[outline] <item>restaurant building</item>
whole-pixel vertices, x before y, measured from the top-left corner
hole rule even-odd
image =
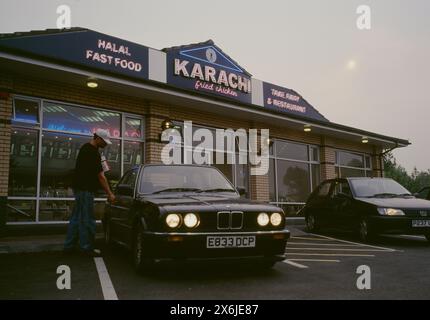
[[[324,179],[336,177],[361,176],[377,177],[383,174],[382,154],[387,150],[407,146],[408,141],[338,124],[329,120],[320,113],[296,91],[256,79],[211,41],[158,50],[86,29],[72,28],[5,34],[0,35],[0,180],[1,218],[9,224],[63,223],[67,221],[73,204],[73,195],[70,180],[80,146],[88,141],[97,128],[108,129],[114,142],[103,151],[111,169],[107,175],[113,186],[129,168],[139,164],[161,162],[161,151],[165,144],[160,138],[163,128],[170,124],[181,127],[184,121],[192,121],[194,128],[221,129],[270,129],[270,167],[267,175],[250,175],[250,164],[215,165],[237,186],[246,190],[245,197],[282,206],[288,215],[294,216],[315,186]],[[96,212],[99,219],[106,199],[101,192],[96,199]]]

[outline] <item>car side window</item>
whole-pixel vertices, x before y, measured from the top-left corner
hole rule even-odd
[[[317,197],[327,197],[329,194],[331,187],[331,182],[325,182],[325,183],[321,185],[317,193]]]
[[[347,195],[345,196],[352,197],[352,192],[349,185],[347,181],[342,181],[340,182],[336,182],[336,184],[333,192],[333,196],[337,196],[340,194]]]
[[[127,180],[129,180],[129,177],[131,173],[131,171],[127,171],[129,172],[126,172],[120,180],[117,185],[117,187],[120,186],[127,185]]]

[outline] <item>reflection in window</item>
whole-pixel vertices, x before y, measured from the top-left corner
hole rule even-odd
[[[275,202],[277,201],[276,196],[276,187],[275,168],[275,160],[270,158],[269,163],[269,197],[271,202]]]
[[[42,156],[41,183],[40,196],[45,197],[73,197],[72,187],[73,179],[73,174],[78,154],[82,145],[90,141],[90,137],[44,132],[42,140]]]
[[[319,185],[321,181],[320,176],[320,165],[318,164],[311,164],[312,186],[313,190],[311,190],[311,192]]]
[[[12,129],[10,152],[9,175],[9,196],[36,196],[38,152],[38,131],[22,129]]]
[[[18,200],[7,200],[6,214],[7,216],[7,222],[34,222],[36,219],[36,201]]]
[[[343,151],[336,151],[336,177],[340,178],[353,177],[372,177],[371,163],[371,159],[369,155],[359,154]]]
[[[310,192],[309,165],[305,163],[294,162],[290,161],[279,160],[277,164],[278,190],[278,202],[302,202],[306,201],[307,196]]]
[[[277,157],[290,159],[307,161],[309,160],[308,151],[308,147],[307,145],[288,142],[282,141],[277,141],[275,142],[276,146],[276,153]]]
[[[18,98],[14,100],[14,121],[35,124],[39,123],[39,102],[37,101]]]
[[[120,137],[121,133],[120,121],[120,114],[115,112],[78,107],[62,104],[49,102],[43,104],[43,128],[46,129],[59,131],[63,131],[80,134],[91,135],[99,128],[108,130],[111,137]]]
[[[127,138],[142,138],[142,119],[138,119],[126,117],[125,122],[125,126],[124,137]]]
[[[144,146],[144,144],[140,142],[136,142],[126,141],[124,143],[124,158],[123,162],[124,166],[124,173],[133,168],[134,166],[143,164]]]
[[[348,152],[338,152],[339,161],[339,165],[344,166],[360,168],[364,168],[364,164],[363,155],[356,154]]]
[[[68,221],[75,205],[74,201],[68,200],[67,201],[61,200],[46,200],[40,201],[39,216],[39,221]],[[105,203],[96,201],[94,204],[94,216],[96,220],[101,220],[104,209]]]

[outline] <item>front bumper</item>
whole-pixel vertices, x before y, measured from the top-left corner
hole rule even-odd
[[[396,234],[404,234],[423,235],[430,234],[430,227],[412,227],[412,220],[430,220],[430,217],[426,218],[405,216],[394,217],[392,216],[376,216],[369,219],[369,223],[372,229],[375,233]]]
[[[242,260],[263,259],[270,259],[280,261],[285,259],[285,247],[291,233],[287,230],[279,230],[275,231],[239,232],[207,232],[201,233],[197,232],[179,233],[167,233],[145,232],[143,238],[145,256],[149,258],[160,260],[185,259],[188,260]],[[249,248],[207,248],[207,236],[255,236],[256,240],[255,247]]]

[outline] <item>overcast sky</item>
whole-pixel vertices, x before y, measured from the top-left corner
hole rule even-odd
[[[84,27],[159,49],[170,46],[200,42],[211,39],[256,78],[296,90],[331,121],[379,133],[411,140],[413,144],[394,153],[399,163],[409,171],[415,166],[420,170],[430,169],[430,152],[429,148],[430,124],[430,0],[375,0],[371,1],[339,0],[324,1],[316,0],[266,0],[262,1],[226,0],[184,0],[104,1],[78,0],[48,1],[0,0],[0,33],[50,28],[56,28],[57,5],[66,4],[70,6],[72,14],[72,26]],[[371,7],[371,30],[359,30],[356,25],[358,6],[363,4]]]

